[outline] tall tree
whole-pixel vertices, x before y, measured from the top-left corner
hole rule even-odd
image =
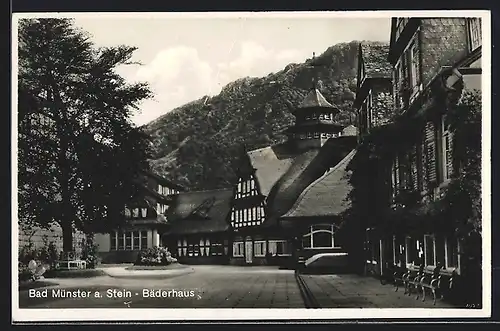
[[[73,230],[94,231],[114,227],[120,223],[124,204],[133,199],[137,191],[137,179],[141,170],[148,170],[149,141],[146,135],[132,124],[130,118],[140,102],[152,95],[146,83],[128,84],[115,70],[116,66],[128,64],[136,48],[127,46],[96,48],[87,34],[74,26],[71,19],[24,19],[19,21],[18,76],[18,182],[19,222],[30,225],[45,226],[57,221],[63,231],[63,250],[68,251],[73,250]]]

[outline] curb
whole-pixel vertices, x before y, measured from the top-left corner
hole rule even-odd
[[[307,285],[302,277],[298,271],[295,271],[295,278],[297,282],[305,307],[314,309],[321,308],[319,304]]]
[[[157,272],[151,272],[151,270],[132,271],[134,272],[129,274],[120,272],[121,273],[116,273],[104,271],[106,275],[113,278],[128,279],[166,279],[184,275],[189,274],[194,272],[194,268],[184,268],[186,269],[177,270],[166,273],[164,272],[159,273]],[[130,271],[125,271],[128,272]]]

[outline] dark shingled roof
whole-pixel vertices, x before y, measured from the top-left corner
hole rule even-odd
[[[221,232],[226,230],[230,227],[227,219],[230,212],[233,194],[233,189],[218,189],[220,190],[201,191],[183,192],[174,196],[166,217],[171,226],[169,234],[185,234],[204,233]]]
[[[288,169],[292,163],[296,153],[294,147],[288,143],[283,143],[247,152],[247,155],[253,168],[256,169],[256,175],[261,192],[265,196],[267,196],[273,186]]]
[[[353,150],[333,168],[321,177],[308,186],[301,194],[292,207],[283,217],[314,217],[337,216],[348,208],[350,204],[346,199],[351,189],[351,186],[348,181],[346,167],[355,154],[355,150]]]
[[[299,108],[309,108],[318,107],[337,108],[328,102],[317,88],[313,88],[315,89],[311,89],[307,95],[298,107]]]
[[[392,76],[392,67],[388,60],[389,48],[389,44],[385,43],[377,42],[362,42],[360,45],[363,59],[365,66],[366,78],[372,78],[376,77],[391,78]]]
[[[343,137],[339,138],[330,138],[320,150],[311,150],[296,157],[290,167],[273,187],[268,198],[268,215],[271,223],[281,216],[287,213],[297,200],[302,192],[313,182],[320,177],[333,166],[345,157],[356,145],[356,137]]]

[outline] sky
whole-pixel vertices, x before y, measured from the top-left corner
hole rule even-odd
[[[290,63],[300,63],[311,57],[313,52],[319,55],[329,47],[338,43],[359,40],[388,41],[390,32],[390,20],[389,16],[376,18],[307,14],[278,16],[258,14],[248,15],[235,14],[231,15],[197,14],[196,16],[180,15],[159,16],[146,13],[142,15],[108,14],[97,14],[82,16],[75,16],[75,25],[90,33],[96,46],[114,46],[123,44],[137,47],[132,60],[141,64],[122,66],[116,70],[130,82],[148,82],[154,94],[154,98],[141,102],[140,113],[133,116],[132,121],[137,125],[143,125],[184,104],[207,95],[216,95],[228,83],[243,77],[260,77],[280,70]]]

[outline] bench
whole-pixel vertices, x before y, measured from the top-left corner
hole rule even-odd
[[[426,297],[426,290],[431,290],[433,297],[433,303],[435,306],[437,297],[436,292],[440,286],[440,280],[441,278],[440,271],[442,268],[442,266],[438,264],[430,273],[428,270],[424,270],[421,278],[420,279],[420,289],[422,293],[422,301],[425,301]],[[416,299],[418,300],[419,296],[418,289],[417,287],[417,295]]]
[[[418,288],[420,284],[421,277],[423,276],[423,265],[418,266],[412,265],[411,264],[408,268],[407,273],[403,274],[402,279],[405,287],[405,291],[404,294],[408,294],[408,296],[411,296],[412,292],[412,288],[418,290]]]
[[[393,275],[393,279],[395,290],[396,293],[398,291],[400,286],[402,285],[405,286],[405,283],[403,277],[408,271],[406,268],[399,267],[395,266],[394,269]]]
[[[457,289],[457,284],[458,276],[456,268],[452,269],[441,269],[438,282],[438,292],[437,294],[440,299],[446,298],[447,299],[454,299],[453,296]]]

